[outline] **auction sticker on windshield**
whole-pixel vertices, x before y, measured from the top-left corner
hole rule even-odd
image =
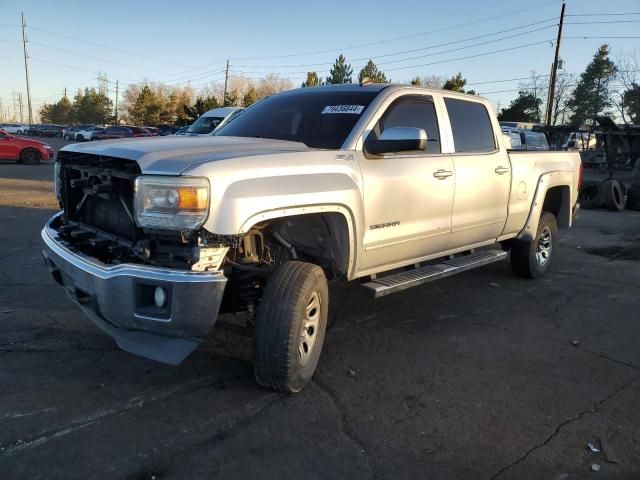
[[[324,114],[361,114],[365,107],[361,105],[336,105],[334,106],[326,106],[321,113]]]

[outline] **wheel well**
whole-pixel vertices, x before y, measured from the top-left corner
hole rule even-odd
[[[344,278],[348,274],[350,255],[350,243],[348,223],[342,214],[334,212],[323,212],[298,215],[274,219],[256,225],[251,229],[265,232],[265,242],[270,243],[285,251],[290,258],[310,261],[322,267],[330,278]]]
[[[559,228],[569,228],[570,224],[571,209],[570,206],[570,191],[569,186],[556,186],[547,190],[543,206],[543,210],[552,213],[556,218]]]

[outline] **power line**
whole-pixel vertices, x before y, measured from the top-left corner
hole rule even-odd
[[[37,27],[30,26],[31,29],[52,35],[65,38],[106,49],[116,51],[141,58],[145,58],[164,63],[173,63],[173,64],[185,67],[192,68],[191,66],[156,57],[141,54],[137,51],[133,52],[129,50],[121,49],[115,47],[102,44],[88,40],[68,35],[55,32]]]
[[[487,34],[466,38],[451,42],[447,42],[420,48],[364,57],[354,59],[350,62],[364,61],[371,59],[376,59],[427,50],[440,47],[458,44],[478,39],[509,32],[510,31],[521,29],[547,22],[556,18],[550,18],[544,20]],[[308,67],[324,65],[333,65],[334,62],[320,62],[322,63],[291,65],[269,65],[265,66],[249,65],[239,65],[238,68],[291,68]],[[557,26],[554,24],[537,29],[509,36],[494,40],[473,45],[468,45],[462,48],[468,48],[496,42],[524,35]],[[446,53],[449,51],[440,52],[441,53]],[[456,49],[450,51],[455,51]]]
[[[600,21],[578,22],[566,22],[566,24],[575,25],[583,25],[604,24],[609,24],[630,23],[636,23],[640,22],[640,19],[635,19],[633,20],[620,20],[604,21]]]
[[[582,17],[603,16],[621,16],[636,15],[640,15],[640,12],[628,12],[624,13],[599,13],[577,14],[568,14],[565,16],[570,17]]]
[[[335,52],[338,51],[344,51],[353,49],[383,44],[432,34],[455,29],[463,27],[510,16],[540,8],[553,4],[557,4],[557,0],[544,3],[492,17],[488,17],[443,28],[409,35],[400,37],[355,45],[345,47],[303,52],[290,54],[258,57],[239,57],[234,60],[257,60],[268,59],[285,58]]]

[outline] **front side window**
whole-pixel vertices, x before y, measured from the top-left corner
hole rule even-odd
[[[488,111],[482,103],[445,97],[444,100],[447,110],[451,126],[456,153],[479,153],[490,152],[496,149],[495,140],[490,117]]]
[[[388,128],[397,127],[407,127],[420,128],[425,130],[427,134],[427,149],[426,153],[441,153],[441,148],[440,137],[437,118],[435,108],[431,97],[416,95],[402,97],[389,107],[380,121],[380,128],[381,132]]]
[[[222,126],[214,134],[218,136],[232,136],[277,139],[303,143],[310,148],[339,149],[378,92],[364,89],[356,91],[333,91],[321,89],[302,89],[275,95],[264,99],[245,110],[232,121]]]
[[[207,134],[212,132],[222,121],[225,117],[213,116],[202,116],[195,121],[188,129],[188,133],[201,134]]]

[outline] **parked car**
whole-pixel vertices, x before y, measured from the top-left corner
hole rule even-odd
[[[57,137],[62,138],[64,127],[60,125],[49,124],[51,125],[45,125],[38,131],[38,135],[44,137]]]
[[[208,111],[197,119],[193,124],[188,127],[185,134],[196,135],[200,135],[211,134],[215,129],[220,127],[226,123],[233,115],[242,110],[240,107],[225,107],[221,108],[218,108]]]
[[[0,160],[11,160],[26,164],[34,164],[39,163],[43,159],[55,159],[55,153],[51,146],[43,142],[17,137],[9,133],[4,130],[0,130]]]
[[[152,127],[144,126],[146,127],[141,127],[147,130],[150,134],[152,136],[160,136],[160,129],[156,127]]]
[[[0,129],[3,129],[5,132],[13,134],[22,135],[28,128],[28,126],[20,124],[2,124],[1,126],[0,124]]]
[[[159,131],[159,135],[162,136],[172,135],[176,133],[179,129],[180,127],[173,125],[162,125],[158,127],[157,127]]]
[[[26,135],[31,136],[35,136],[39,135],[39,131],[46,126],[43,124],[34,124],[29,126],[27,130],[25,132]]]
[[[182,127],[181,127],[174,132],[173,135],[186,135],[188,130],[189,126],[184,126]]]
[[[544,133],[531,130],[501,126],[502,133],[508,135],[511,139],[511,150],[544,151],[550,150],[546,137]],[[518,135],[519,139],[514,138]]]
[[[108,127],[101,131],[93,132],[92,140],[116,139],[120,138],[143,137],[148,137],[152,135],[145,128],[133,126],[111,126],[113,127]]]
[[[97,132],[104,131],[105,127],[96,126],[92,126],[82,130],[76,132],[75,136],[75,140],[80,141],[88,141],[93,140],[93,135]]]
[[[63,131],[63,138],[66,140],[76,140],[76,135],[80,132],[89,129],[95,125],[89,124],[82,124],[80,125],[74,125],[66,127]]]
[[[58,153],[56,194],[64,211],[53,216],[43,229],[44,255],[53,277],[97,324],[127,351],[177,365],[209,335],[222,305],[225,312],[250,311],[247,322],[254,328],[254,375],[259,384],[272,389],[297,393],[311,380],[321,355],[328,314],[330,281],[364,279],[362,288],[376,298],[508,258],[515,274],[532,279],[544,276],[561,253],[558,230],[572,226],[582,172],[579,152],[508,152],[490,102],[478,96],[398,84],[355,84],[296,89],[276,94],[262,100],[208,137],[66,146]]]

